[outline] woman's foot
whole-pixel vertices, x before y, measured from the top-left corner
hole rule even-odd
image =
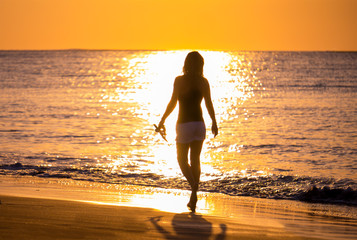
[[[194,213],[196,208],[197,198],[197,192],[193,191],[191,194],[190,200],[188,204],[187,203],[187,207],[188,207],[190,211]]]
[[[197,205],[190,202],[187,204],[187,206],[192,213],[195,213],[196,206]]]

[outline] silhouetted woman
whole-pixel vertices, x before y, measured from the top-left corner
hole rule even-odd
[[[164,114],[159,124],[158,129],[164,129],[164,123],[166,119],[174,109],[179,101],[179,113],[176,128],[176,133],[177,159],[182,172],[191,186],[192,191],[189,203],[187,205],[193,213],[195,212],[200,176],[200,155],[203,143],[206,133],[205,123],[202,114],[201,103],[204,98],[205,104],[212,121],[212,132],[215,137],[218,133],[218,129],[215,117],[215,114],[211,98],[210,87],[207,79],[203,77],[203,72],[204,58],[197,52],[190,52],[185,59],[183,70],[184,75],[176,77],[174,84],[173,94]],[[188,162],[188,154],[190,151],[190,165]]]

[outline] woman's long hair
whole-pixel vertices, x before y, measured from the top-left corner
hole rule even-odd
[[[186,75],[198,75],[203,76],[203,70],[204,60],[202,56],[196,51],[192,51],[194,52],[191,52],[187,55],[184,63],[183,72]]]

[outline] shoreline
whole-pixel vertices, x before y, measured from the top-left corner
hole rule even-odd
[[[289,200],[275,200],[246,197],[232,197],[224,194],[199,192],[199,199],[196,214],[190,214],[186,207],[189,196],[189,191],[164,189],[131,185],[108,184],[64,179],[43,179],[35,177],[14,177],[0,176],[0,198],[1,224],[4,231],[0,231],[0,239],[11,236],[9,239],[20,239],[27,234],[27,239],[45,239],[52,233],[51,228],[56,232],[59,225],[67,226],[71,229],[75,226],[78,231],[91,232],[87,237],[92,239],[103,230],[103,239],[109,239],[120,236],[120,239],[133,239],[137,238],[152,239],[189,239],[196,232],[202,239],[354,239],[357,233],[357,209],[353,207],[303,203]],[[31,224],[38,229],[39,235],[32,233],[29,228],[18,232],[19,223],[26,221],[25,228]],[[77,239],[77,232],[73,231],[65,239]],[[84,215],[86,220],[79,223],[77,217]],[[94,219],[106,219],[109,221],[102,221],[94,223]],[[127,221],[123,220],[127,218],[130,226],[126,226]],[[78,216],[69,220],[69,216]],[[59,239],[64,236],[59,233]]]

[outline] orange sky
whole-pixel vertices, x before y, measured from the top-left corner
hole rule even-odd
[[[357,0],[0,0],[0,49],[62,49],[73,48],[96,49],[198,49],[221,50],[349,50],[357,51]]]

